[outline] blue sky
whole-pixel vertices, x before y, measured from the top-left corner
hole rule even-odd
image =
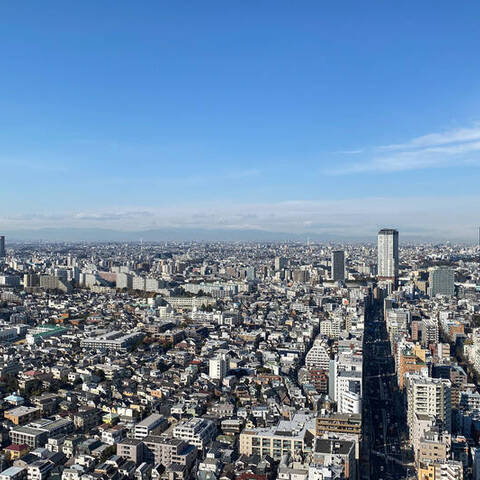
[[[196,228],[261,228],[274,231],[367,234],[388,223],[410,234],[434,238],[474,238],[479,209],[480,121],[479,3],[439,1],[258,2],[161,2],[83,1],[3,2],[0,11],[3,20],[0,35],[0,166],[3,178],[0,211],[0,229],[64,226],[140,229],[168,226]]]

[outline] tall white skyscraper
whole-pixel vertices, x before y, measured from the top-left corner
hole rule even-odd
[[[378,234],[378,279],[391,281],[396,284],[398,279],[399,251],[398,242],[399,236],[398,231],[393,229],[381,229]]]
[[[331,259],[331,277],[333,281],[345,281],[345,269],[344,250],[337,250],[332,252]]]
[[[285,268],[287,263],[285,258],[283,257],[278,256],[276,257],[275,258],[275,270],[277,271],[281,270]]]

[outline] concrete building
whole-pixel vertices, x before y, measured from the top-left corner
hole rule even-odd
[[[43,480],[48,477],[49,473],[54,467],[54,463],[46,459],[40,459],[28,465],[27,470],[27,480]]]
[[[172,463],[185,466],[190,469],[196,457],[197,450],[196,447],[180,439],[163,437],[163,436],[150,435],[144,439],[145,451],[145,459],[156,465],[159,464],[169,467]]]
[[[26,426],[22,426],[11,430],[10,433],[10,438],[13,443],[22,445],[23,444],[27,445],[31,448],[36,448],[45,444],[48,437],[48,432],[44,430],[37,428]]]
[[[40,417],[40,408],[36,407],[20,406],[13,409],[4,412],[4,418],[10,421],[16,425],[22,425]]]
[[[210,378],[218,380],[222,380],[227,374],[229,367],[229,358],[227,354],[223,353],[219,353],[219,354],[209,360],[209,374]]]
[[[432,415],[438,420],[442,422],[444,429],[449,432],[451,431],[451,383],[449,380],[426,377],[415,374],[406,374],[408,410],[407,408],[407,418],[410,431],[410,437],[412,440],[413,428],[416,414]]]
[[[26,480],[27,476],[27,469],[23,467],[20,467],[12,466],[1,472],[0,476],[0,480]]]
[[[451,436],[448,432],[440,432],[438,428],[433,428],[425,432],[423,436],[419,441],[418,450],[413,453],[415,453],[418,464],[433,462],[444,461],[449,458],[451,447]]]
[[[66,280],[53,275],[40,275],[39,281],[40,287],[46,290],[56,290],[61,291],[65,293],[71,291],[72,287]]]
[[[327,340],[319,336],[314,342],[313,346],[308,352],[305,358],[305,364],[307,369],[318,369],[329,370],[330,362],[329,348]]]
[[[82,348],[90,348],[112,350],[123,351],[127,351],[145,336],[142,332],[134,332],[126,334],[118,331],[113,331],[94,337],[89,337],[81,340],[80,344]]]
[[[69,331],[65,328],[60,326],[47,324],[45,325],[39,326],[33,329],[29,330],[26,336],[26,344],[33,345],[38,343],[45,339],[60,336],[65,334]]]
[[[131,461],[137,465],[143,461],[144,457],[144,443],[141,441],[143,440],[126,438],[117,443],[116,447],[116,451],[117,455],[129,461]]]
[[[335,399],[337,402],[337,408],[339,413],[354,413],[358,414],[361,413],[362,383],[362,371],[338,371],[335,381],[336,382],[335,391]]]
[[[168,426],[168,422],[162,415],[158,414],[152,414],[143,420],[135,425],[134,430],[134,439],[142,439],[146,437],[151,434],[158,434],[164,431]]]
[[[320,437],[326,433],[361,435],[361,426],[362,428],[361,414],[328,413],[326,413],[318,416],[316,420],[316,435]]]
[[[216,432],[216,427],[214,422],[210,420],[196,417],[193,417],[175,426],[173,430],[173,437],[183,440],[200,449],[204,448],[215,438]]]
[[[116,279],[116,288],[121,289],[132,289],[133,287],[133,275],[126,273],[118,273]]]
[[[343,465],[343,474],[341,478],[353,480],[357,479],[357,472],[355,454],[355,442],[346,440],[336,439],[316,439],[314,450],[312,454],[313,464],[325,466],[339,465]],[[316,479],[320,477],[312,477]]]
[[[275,426],[263,428],[245,429],[240,436],[240,453],[247,455],[256,454],[262,456],[269,455],[275,459],[279,459],[284,455],[289,454],[293,456],[304,451],[306,446],[306,439],[310,433],[315,431],[315,418],[304,415],[296,414],[291,421],[282,420]]]
[[[430,297],[434,297],[437,295],[454,296],[455,292],[454,279],[454,270],[448,267],[441,266],[430,268],[429,277],[429,293]]]
[[[433,462],[425,462],[419,466],[417,480],[463,480],[463,466],[461,462],[453,460],[445,460],[447,461]]]
[[[287,264],[286,258],[278,256],[275,259],[275,270],[278,271],[279,271],[285,268]]]

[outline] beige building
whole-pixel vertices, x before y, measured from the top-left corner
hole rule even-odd
[[[425,432],[419,442],[418,451],[415,452],[418,464],[442,461],[446,461],[449,457],[451,446],[451,435],[447,432],[441,432],[437,429],[432,428],[431,430]]]
[[[23,425],[28,423],[40,417],[40,408],[36,407],[20,406],[4,412],[4,418],[10,421],[16,425]]]
[[[417,476],[418,480],[463,480],[463,466],[461,462],[451,460],[446,461],[424,463],[420,465]]]

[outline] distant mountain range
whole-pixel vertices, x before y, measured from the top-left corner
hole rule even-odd
[[[168,228],[132,231],[126,231],[96,228],[44,228],[42,229],[30,229],[1,232],[11,241],[26,241],[33,240],[38,241],[42,240],[47,241],[115,241],[126,242],[142,240],[148,242],[177,241],[269,241],[273,242],[298,241],[305,241],[309,238],[313,241],[333,241],[341,239],[333,235],[305,234],[297,234],[259,230],[249,230],[237,229],[233,230],[221,229],[202,229]]]
[[[7,236],[7,241],[13,242],[19,241],[76,242],[86,241],[91,242],[133,242],[142,240],[146,242],[179,241],[226,241],[230,242],[239,241],[280,242],[305,242],[309,240],[313,242],[376,242],[376,231],[370,236],[351,237],[326,233],[293,233],[248,229],[201,229],[169,228],[129,231],[95,228],[44,228],[40,229],[22,229],[0,232]],[[432,240],[425,236],[402,235],[402,242],[426,242]]]

